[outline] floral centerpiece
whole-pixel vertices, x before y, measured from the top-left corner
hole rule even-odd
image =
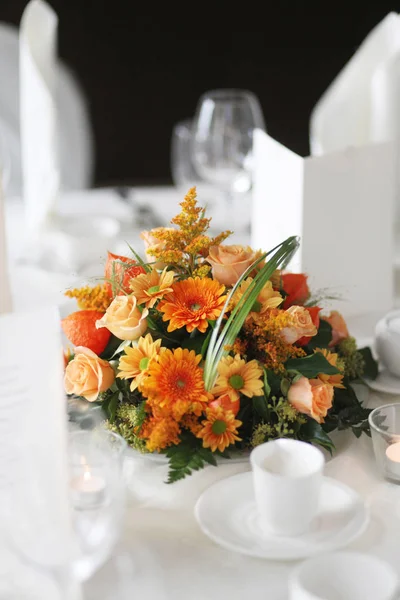
[[[120,433],[134,449],[144,453],[164,453],[169,461],[169,482],[173,482],[208,464],[217,465],[217,457],[230,457],[234,452],[247,451],[265,441],[282,437],[294,438],[319,445],[330,451],[335,449],[329,433],[336,429],[352,429],[356,436],[368,431],[368,411],[359,401],[351,384],[366,375],[377,376],[376,364],[368,348],[358,350],[342,316],[336,311],[324,312],[322,302],[312,297],[306,275],[287,272],[286,268],[298,246],[297,237],[289,238],[268,252],[224,243],[232,232],[226,231],[215,237],[207,236],[210,220],[197,204],[196,190],[192,187],[181,204],[181,213],[171,221],[172,226],[141,233],[146,248],[143,258],[129,246],[132,258],[108,253],[103,283],[92,287],[69,290],[66,295],[77,299],[79,310],[62,320],[63,331],[74,347],[66,352],[65,387],[67,394],[84,398],[89,402],[101,403],[107,418],[106,426]]]

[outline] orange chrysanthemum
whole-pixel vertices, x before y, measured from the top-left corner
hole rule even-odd
[[[203,440],[203,447],[210,448],[213,453],[218,449],[221,453],[230,445],[242,439],[238,436],[238,428],[242,425],[241,421],[235,419],[234,414],[230,411],[225,411],[220,407],[206,409],[206,420],[202,421],[203,428],[197,433],[197,437]]]
[[[175,274],[173,271],[169,271],[165,268],[160,275],[155,268],[149,273],[142,274],[131,280],[130,285],[133,294],[136,298],[139,305],[144,304],[147,308],[151,308],[155,305],[157,301],[163,298],[165,294],[172,292],[172,286]]]
[[[214,387],[212,391],[213,395],[220,396],[226,394],[230,397],[232,401],[238,400],[241,394],[250,397],[262,395],[263,385],[262,377],[264,373],[255,359],[247,362],[238,355],[234,357],[228,356],[222,358],[218,366],[218,376]]]
[[[156,415],[171,414],[178,422],[185,413],[201,414],[208,402],[213,397],[204,389],[203,370],[198,366],[203,357],[192,350],[177,348],[173,350],[168,349],[162,352],[157,360],[150,363],[148,371],[148,376],[143,382],[140,388],[143,395],[148,398],[148,403]]]
[[[318,374],[318,378],[325,383],[331,384],[333,387],[340,388],[344,389],[345,387],[342,383],[343,379],[343,375],[339,373],[331,375],[320,373],[322,374]],[[322,354],[333,367],[339,368],[337,364],[338,358],[338,354],[330,352],[329,350],[317,348],[314,352],[317,352]]]
[[[159,451],[174,444],[177,445],[180,441],[179,436],[180,430],[179,423],[171,417],[157,418],[153,416],[144,421],[140,431],[139,437],[146,440],[146,447],[149,452]]]
[[[214,280],[207,278],[201,279],[197,277],[177,282],[172,286],[173,290],[166,299],[161,302],[158,308],[163,313],[163,321],[169,321],[168,332],[185,327],[189,333],[196,329],[203,333],[205,332],[208,326],[208,320],[213,320],[217,319],[221,312],[227,295],[223,295],[225,287]]]
[[[117,377],[124,379],[132,379],[130,387],[131,391],[135,390],[147,376],[148,368],[151,361],[160,353],[161,347],[161,340],[154,341],[150,333],[143,337],[139,338],[137,347],[126,347],[124,351],[126,353],[120,357],[118,368],[119,370]]]

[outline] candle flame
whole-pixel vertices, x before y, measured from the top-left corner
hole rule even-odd
[[[91,474],[88,467],[86,465],[85,469],[85,473],[84,471],[83,477],[84,481],[89,481],[91,478]]]

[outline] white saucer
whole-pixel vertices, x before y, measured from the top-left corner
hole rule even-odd
[[[252,472],[250,471],[220,481],[208,488],[200,497],[195,506],[195,516],[202,531],[216,543],[230,550],[254,557],[276,560],[297,560],[346,546],[364,531],[369,521],[368,511],[362,499],[354,490],[331,478],[324,477],[319,509],[310,531],[305,534],[291,538],[261,533],[253,491]]]
[[[383,369],[379,373],[375,380],[365,379],[368,386],[371,390],[384,393],[396,395],[400,395],[400,378],[394,376],[390,374],[387,370]]]

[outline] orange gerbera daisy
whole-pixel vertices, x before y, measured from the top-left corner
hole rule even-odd
[[[119,370],[117,377],[124,379],[132,379],[130,386],[131,392],[136,389],[147,375],[149,365],[151,360],[159,354],[161,349],[161,339],[154,341],[150,333],[145,336],[139,338],[137,347],[126,347],[124,351],[126,353],[120,357],[118,368]]]
[[[236,354],[235,357],[227,356],[222,358],[218,366],[218,376],[214,387],[212,391],[213,395],[219,396],[226,394],[230,397],[232,401],[238,400],[241,394],[250,397],[262,395],[263,385],[262,377],[263,372],[256,360],[246,361]]]
[[[189,333],[196,329],[204,333],[208,326],[208,320],[213,320],[217,319],[221,312],[227,295],[223,295],[225,288],[216,281],[209,278],[203,278],[195,277],[177,282],[172,286],[173,290],[166,299],[161,302],[158,308],[163,314],[163,321],[169,321],[168,333],[185,326]]]
[[[267,281],[258,296],[250,312],[254,312],[262,314],[266,313],[271,308],[277,308],[282,303],[283,299],[280,293],[274,290],[271,281]],[[233,296],[230,305],[230,310],[232,310],[239,302],[243,295],[251,284],[253,280],[250,276],[240,284],[238,289]]]
[[[150,361],[148,372],[148,376],[143,382],[140,389],[144,396],[148,398],[148,402],[156,414],[171,414],[178,422],[184,414],[189,412],[200,415],[205,406],[212,397],[204,388],[203,373],[202,369],[198,366],[203,357],[192,350],[177,348],[173,350],[166,349],[159,356],[158,361]]]
[[[227,447],[237,441],[242,441],[238,434],[238,428],[242,425],[241,421],[235,419],[234,414],[230,411],[226,411],[221,407],[216,407],[206,409],[206,420],[202,421],[203,428],[197,433],[196,437],[203,439],[203,447],[210,448],[213,453],[218,449],[221,453]]]
[[[328,383],[335,387],[344,389],[345,387],[342,383],[343,379],[343,375],[339,373],[331,375],[320,373],[322,374],[318,374],[318,378],[325,383]],[[338,358],[339,358],[337,353],[330,352],[329,350],[317,348],[313,352],[318,352],[322,354],[327,360],[331,365],[339,369],[339,367],[337,364]]]
[[[144,304],[148,308],[152,308],[159,299],[163,298],[165,294],[172,292],[172,286],[175,273],[173,271],[169,271],[165,268],[162,273],[158,273],[156,269],[152,269],[151,272],[142,274],[131,280],[130,285],[132,291],[137,300],[137,304]]]

